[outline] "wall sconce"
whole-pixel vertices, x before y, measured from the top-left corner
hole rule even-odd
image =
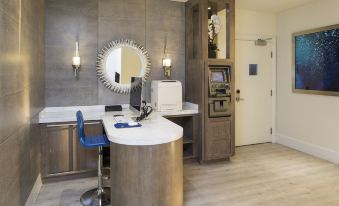
[[[164,58],[162,64],[163,64],[164,74],[165,77],[170,78],[171,76],[172,65],[170,64],[172,63],[170,58]]]
[[[73,64],[74,74],[77,80],[79,77],[79,72],[81,64],[81,62],[79,54],[79,45],[77,41],[76,43],[76,47],[75,56],[73,58]]]

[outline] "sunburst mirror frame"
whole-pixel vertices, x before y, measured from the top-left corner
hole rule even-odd
[[[142,63],[142,67],[141,76],[143,78],[143,82],[146,82],[150,78],[151,70],[151,62],[150,57],[146,49],[142,46],[138,44],[133,40],[125,39],[121,39],[119,40],[112,41],[105,45],[103,49],[98,53],[97,60],[96,65],[97,63],[96,69],[98,77],[104,85],[104,86],[114,92],[122,94],[129,94],[131,90],[137,85],[123,84],[117,83],[112,79],[111,79],[107,73],[105,65],[106,65],[107,58],[111,52],[118,48],[127,47],[134,49],[138,54]]]

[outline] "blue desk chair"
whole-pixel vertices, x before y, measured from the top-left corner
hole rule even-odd
[[[98,187],[86,192],[81,196],[80,200],[83,206],[110,206],[110,187],[102,187],[102,154],[103,156],[102,148],[108,146],[109,146],[109,141],[106,135],[89,136],[85,136],[84,127],[84,121],[83,116],[81,110],[76,113],[77,120],[77,124],[78,136],[80,143],[83,147],[91,149],[92,148],[99,148],[98,163]]]

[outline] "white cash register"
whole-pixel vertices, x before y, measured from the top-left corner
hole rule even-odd
[[[152,81],[151,88],[151,103],[154,110],[159,112],[166,111],[181,111],[182,109],[182,85],[180,81],[174,80],[162,80],[158,81]]]

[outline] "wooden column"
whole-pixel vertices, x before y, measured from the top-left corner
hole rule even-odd
[[[112,143],[110,148],[111,152],[111,205],[128,206],[183,206],[183,200],[183,141],[181,137],[179,140],[161,145],[137,146],[123,145]]]

